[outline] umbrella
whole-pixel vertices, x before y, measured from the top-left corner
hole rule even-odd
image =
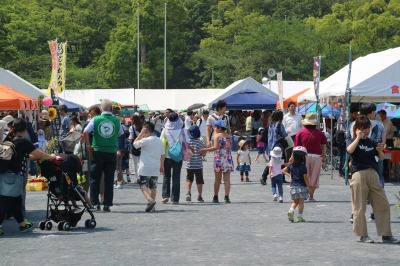
[[[385,110],[388,118],[394,118],[396,113],[397,107],[396,105],[389,103],[385,102],[385,103],[376,104],[377,108],[376,109],[377,112],[381,110]]]
[[[192,111],[198,109],[199,109],[205,106],[205,104],[200,103],[197,103],[193,104],[187,108],[187,111]]]

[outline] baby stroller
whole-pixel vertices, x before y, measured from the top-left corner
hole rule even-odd
[[[41,175],[47,179],[49,183],[47,205],[46,220],[39,223],[40,230],[51,230],[53,226],[51,220],[59,224],[57,227],[59,231],[69,231],[71,227],[75,227],[85,211],[87,211],[92,218],[85,221],[85,228],[96,228],[96,223],[95,218],[86,201],[76,187],[78,183],[76,174],[82,172],[82,167],[79,158],[73,155],[60,154],[55,161],[47,161],[39,162],[41,169]],[[83,203],[84,207],[82,210],[75,210],[70,203],[71,200],[79,200]]]

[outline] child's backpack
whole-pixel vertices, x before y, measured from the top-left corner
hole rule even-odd
[[[179,135],[177,140],[174,139],[170,131],[168,130],[170,133],[170,135],[174,141],[174,144],[168,150],[168,154],[171,159],[176,162],[178,162],[182,161],[182,155],[183,157],[182,150],[182,146],[180,140],[180,139],[182,132]]]
[[[15,146],[12,142],[8,141],[3,141],[5,142],[0,142],[0,173],[2,173],[10,169],[10,166],[12,165],[11,161],[12,163],[13,158],[15,158],[16,154]]]

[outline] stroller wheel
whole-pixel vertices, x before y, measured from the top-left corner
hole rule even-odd
[[[89,224],[90,226],[90,228],[95,228],[97,224],[95,220],[93,219],[91,219]]]
[[[57,227],[59,231],[63,231],[63,228],[64,222],[60,222],[60,224],[59,222]]]
[[[47,230],[51,230],[53,225],[52,226],[52,222],[48,221],[45,223],[45,229]]]
[[[71,227],[69,223],[70,222],[65,222],[63,225],[63,229],[66,231],[70,231]]]
[[[90,228],[90,221],[92,220],[88,219],[85,221],[85,226],[86,228]]]
[[[47,222],[42,221],[39,223],[39,227],[41,230],[45,230],[46,228],[45,223]]]

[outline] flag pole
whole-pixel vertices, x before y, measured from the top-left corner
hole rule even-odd
[[[140,27],[139,29],[140,23],[140,3],[137,3],[137,86],[136,90],[140,88]],[[134,89],[134,100],[133,98],[134,104],[136,104],[135,94],[135,87]]]
[[[346,91],[345,96],[346,94],[346,107],[347,105],[346,112],[346,128],[348,136],[350,136],[350,128],[349,130],[350,122],[350,113],[351,99],[351,95],[350,82],[351,78],[352,62],[352,48],[350,44],[349,51],[349,62],[348,75],[346,87]],[[345,185],[349,184],[348,183],[348,175],[349,169],[348,165],[349,161],[349,155],[346,151],[345,162],[345,169],[344,173],[345,177]]]
[[[165,1],[164,6],[164,88],[166,91],[167,85],[167,77],[166,60],[166,55],[167,41],[166,43],[167,35],[167,29],[166,31],[167,25],[166,26],[167,21],[167,17],[166,19],[167,13],[167,4]]]

